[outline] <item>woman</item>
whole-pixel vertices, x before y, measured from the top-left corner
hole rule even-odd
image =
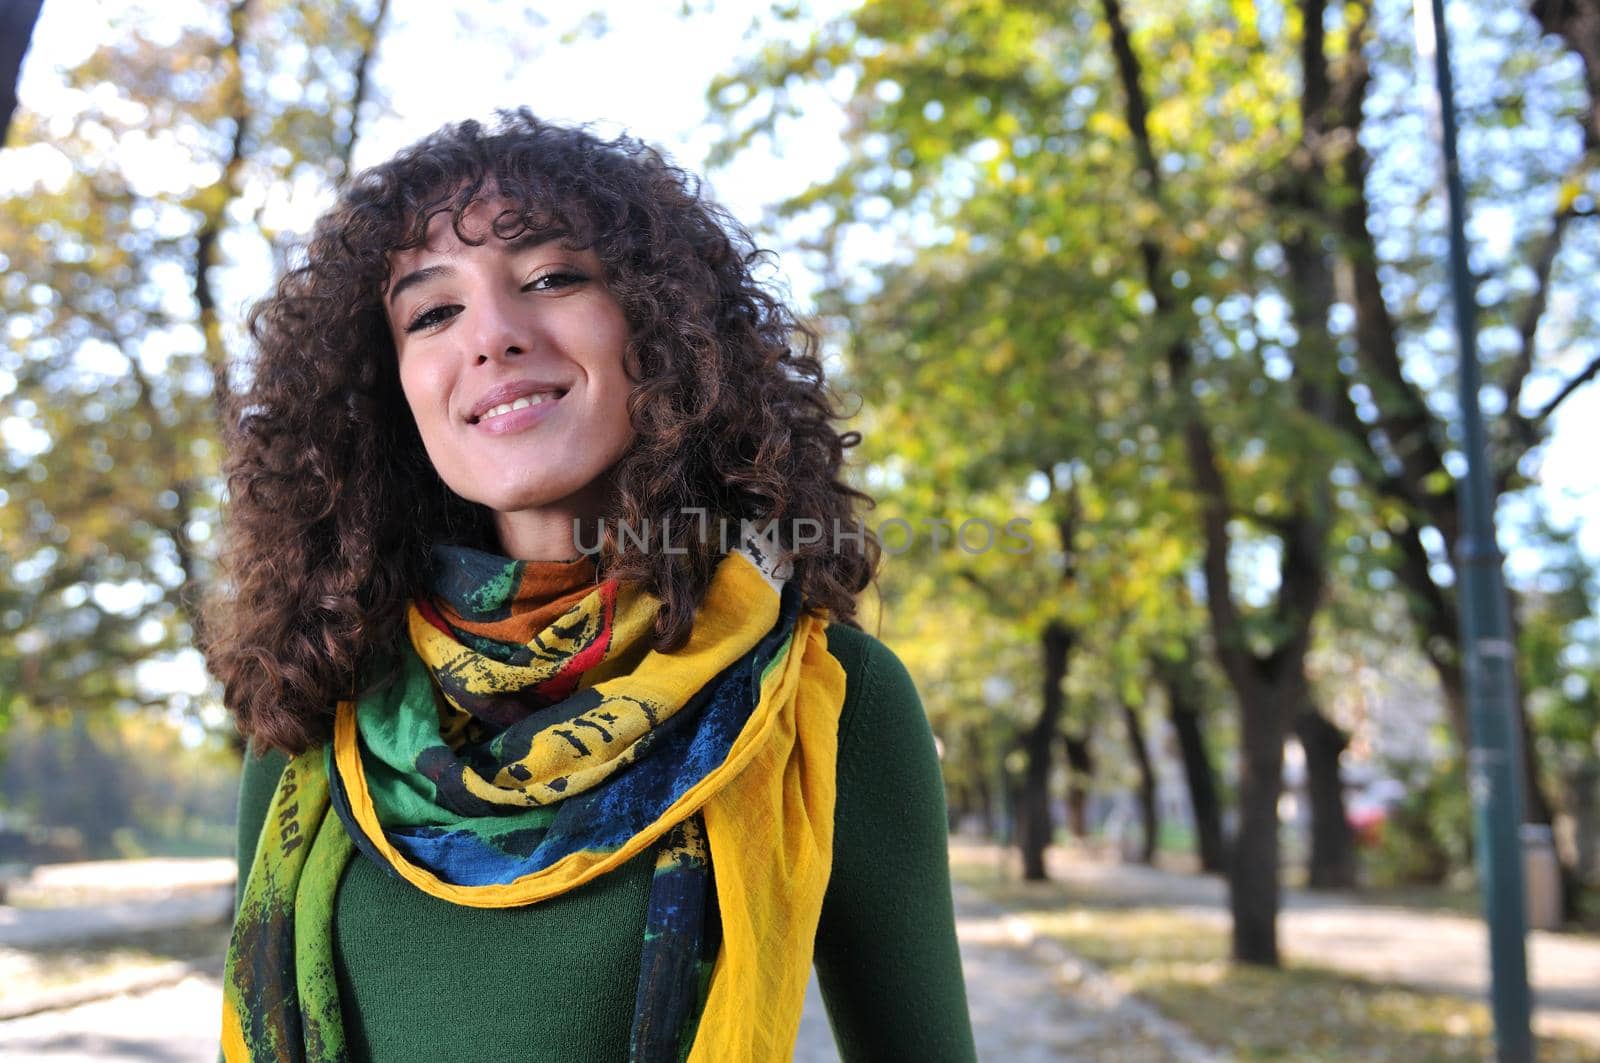
[[[227,405],[230,497],[222,588],[208,610],[206,653],[250,746],[241,793],[239,900],[225,978],[224,1054],[230,1059],[770,1060],[790,1058],[812,960],[845,1059],[967,1060],[973,1053],[950,904],[942,785],[928,724],[901,662],[850,622],[879,561],[876,541],[854,533],[861,495],[839,479],[846,447],[810,333],[753,278],[748,236],[701,196],[695,180],[640,143],[545,123],[525,111],[447,128],[353,180],[317,227],[304,259],[251,314],[257,353]]]

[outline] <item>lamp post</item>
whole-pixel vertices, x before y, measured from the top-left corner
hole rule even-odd
[[[1489,933],[1492,1008],[1498,1059],[1504,1063],[1523,1063],[1534,1059],[1525,950],[1525,914],[1519,830],[1521,822],[1518,735],[1514,727],[1514,644],[1510,636],[1502,566],[1493,524],[1494,492],[1486,469],[1484,428],[1479,404],[1480,375],[1476,347],[1476,305],[1465,240],[1465,197],[1457,153],[1456,122],[1443,0],[1416,0],[1418,51],[1434,60],[1449,219],[1449,260],[1459,355],[1458,375],[1461,443],[1468,467],[1459,483],[1461,524],[1455,568],[1458,578],[1463,660],[1471,737],[1468,765],[1475,820],[1480,883]]]

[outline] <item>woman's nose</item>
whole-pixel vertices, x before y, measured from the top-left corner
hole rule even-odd
[[[468,312],[473,318],[470,352],[475,364],[526,353],[530,350],[533,342],[533,325],[525,302],[497,291],[487,291],[480,294]]]

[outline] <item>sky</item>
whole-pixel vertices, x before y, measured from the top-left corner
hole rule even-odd
[[[770,5],[760,0],[695,0],[687,17],[679,16],[679,3],[604,5],[605,32],[578,32],[570,42],[561,39],[587,22],[581,3],[544,19],[533,13],[535,6],[499,0],[476,7],[491,14],[469,15],[431,0],[394,0],[371,77],[385,98],[386,110],[363,123],[353,159],[357,168],[375,163],[445,123],[471,117],[487,118],[495,108],[527,106],[543,118],[596,124],[603,133],[627,132],[665,149],[679,163],[700,173],[717,130],[709,120],[705,93],[710,80],[751,49],[746,33]],[[811,93],[817,105],[804,122],[790,126],[781,144],[759,146],[731,166],[709,176],[712,194],[748,225],[759,221],[766,205],[826,174],[841,158],[842,111],[821,93]],[[108,0],[46,0],[23,70],[19,94],[24,106],[49,115],[61,94],[57,69],[80,60],[112,33],[110,12],[134,6],[176,13],[197,7],[193,0],[171,0],[169,5],[113,3]],[[306,227],[326,203],[325,198],[305,207],[299,215]],[[810,4],[820,17],[846,6],[836,0]]]
[[[372,77],[386,97],[387,109],[364,123],[355,153],[357,167],[376,162],[448,121],[487,116],[494,107],[527,105],[543,117],[596,123],[607,132],[627,131],[663,148],[681,164],[700,172],[717,129],[708,121],[705,86],[753,48],[749,28],[770,6],[763,0],[690,0],[686,3],[614,3],[601,9],[606,31],[563,37],[587,22],[588,7],[579,4],[541,20],[531,4],[489,3],[470,7],[473,16],[432,0],[394,0]],[[758,142],[729,167],[707,174],[712,194],[748,225],[757,226],[770,204],[830,174],[842,157],[842,85],[804,95],[805,118],[784,128],[777,142]],[[1559,525],[1582,524],[1581,541],[1589,555],[1600,559],[1600,521],[1581,519],[1600,512],[1595,459],[1600,456],[1600,386],[1591,385],[1572,397],[1558,414],[1540,471],[1546,504]],[[22,104],[48,114],[59,83],[57,67],[77,61],[110,32],[110,12],[130,6],[98,0],[46,0],[20,84]],[[224,297],[240,308],[266,289],[270,264],[245,262],[224,280]],[[282,204],[277,222],[302,230],[328,202],[322,195],[307,195]],[[818,282],[795,255],[780,263],[780,274],[803,307]],[[852,252],[864,263],[888,254],[894,240],[886,231],[879,242],[857,243]],[[815,18],[794,33],[846,7],[842,0],[810,3]],[[1513,573],[1534,561],[1518,555],[1514,532],[1504,536]],[[184,0],[148,6],[172,23]],[[1588,351],[1571,351],[1566,359],[1574,370],[1590,355]]]

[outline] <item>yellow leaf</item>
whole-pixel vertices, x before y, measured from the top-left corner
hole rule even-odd
[[[1582,191],[1582,181],[1580,176],[1576,175],[1566,178],[1561,187],[1558,202],[1558,212],[1564,214],[1571,210],[1576,200]]]

